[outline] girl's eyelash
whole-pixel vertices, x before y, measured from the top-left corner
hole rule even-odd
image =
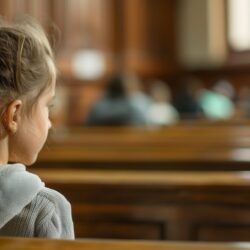
[[[52,104],[49,104],[48,107],[50,109],[54,107],[55,106],[52,102]]]
[[[54,107],[54,104],[49,104],[49,107]]]

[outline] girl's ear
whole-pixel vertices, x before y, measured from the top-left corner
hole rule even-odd
[[[21,100],[19,99],[17,100],[15,100],[8,105],[3,115],[3,125],[8,134],[15,134],[18,129],[20,118],[21,120],[21,108],[23,104]]]

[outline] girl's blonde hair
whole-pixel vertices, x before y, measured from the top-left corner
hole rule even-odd
[[[49,42],[42,28],[34,19],[27,18],[18,24],[10,24],[0,20],[0,115],[4,112],[6,106],[14,100],[18,98],[27,98],[28,100],[27,111],[31,111],[31,107],[35,104],[37,99],[46,89],[50,87],[56,76],[56,71],[53,53]]]

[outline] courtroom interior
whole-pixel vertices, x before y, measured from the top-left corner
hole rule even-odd
[[[46,185],[61,192],[71,203],[76,239],[91,241],[86,243],[80,241],[67,245],[56,243],[60,249],[171,249],[218,249],[241,249],[240,242],[250,242],[250,10],[250,0],[0,0],[0,16],[11,22],[25,15],[34,16],[48,33],[54,50],[58,72],[56,96],[51,113],[53,127],[36,163],[29,167],[29,171],[39,175]],[[24,247],[35,244],[32,240],[28,243],[19,239],[0,239],[0,245],[7,249],[16,242]],[[41,249],[54,249],[52,243],[41,245]],[[145,243],[137,245],[129,240],[138,240]],[[124,241],[120,246],[115,240]],[[177,241],[177,246],[170,244]],[[234,242],[233,246],[226,242]]]

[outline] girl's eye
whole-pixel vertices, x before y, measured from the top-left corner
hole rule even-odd
[[[53,102],[52,104],[50,104],[48,105],[48,109],[51,110],[54,106]]]
[[[48,106],[47,104],[47,108],[48,118],[51,114],[51,111],[54,106],[53,104],[49,104]]]

